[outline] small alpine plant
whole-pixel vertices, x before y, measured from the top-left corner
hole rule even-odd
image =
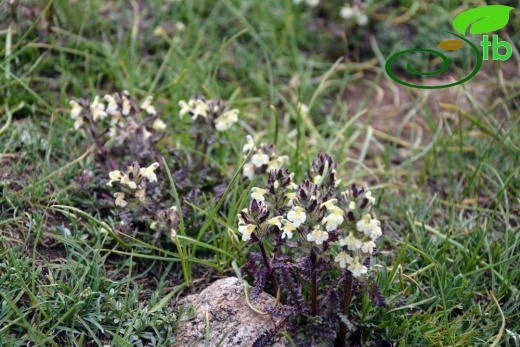
[[[336,164],[329,155],[322,154],[315,159],[306,179],[298,185],[293,182],[294,175],[283,167],[270,170],[265,187],[252,187],[249,208],[243,209],[238,216],[238,229],[244,241],[255,244],[258,251],[251,251],[243,268],[254,277],[254,286],[251,292],[251,299],[257,298],[267,285],[277,297],[276,304],[268,308],[268,314],[282,318],[276,328],[266,332],[254,343],[254,347],[267,346],[271,338],[283,327],[298,346],[315,346],[321,343],[329,345],[334,341],[336,346],[345,346],[348,331],[345,322],[353,296],[364,288],[376,305],[386,306],[385,298],[381,295],[370,270],[373,256],[377,249],[377,243],[382,235],[382,228],[373,211],[375,200],[371,192],[353,185],[343,192],[338,192],[338,181],[336,177]]]
[[[166,124],[161,120],[160,115],[152,104],[153,97],[149,96],[139,105],[127,91],[104,95],[103,100],[97,95],[91,103],[88,98],[82,97],[78,101],[72,100],[68,103],[71,107],[70,115],[74,122],[74,129],[81,132],[87,137],[91,137],[98,148],[98,158],[103,161],[108,159],[114,165],[110,157],[125,155],[129,155],[132,160],[148,160],[158,153],[154,146],[164,135]]]

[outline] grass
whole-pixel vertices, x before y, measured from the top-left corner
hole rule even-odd
[[[260,184],[261,179],[246,184],[240,179],[241,151],[247,133],[255,135],[263,142],[276,142],[282,154],[290,155],[290,170],[303,177],[314,155],[324,150],[337,161],[343,185],[365,182],[377,197],[377,212],[385,228],[384,243],[378,258],[379,283],[394,304],[391,309],[378,311],[361,298],[355,307],[365,319],[366,344],[373,333],[400,346],[520,346],[519,267],[520,156],[519,77],[505,75],[489,60],[490,79],[478,82],[491,91],[483,99],[467,85],[462,85],[456,102],[445,101],[438,110],[425,101],[441,93],[409,89],[400,95],[387,79],[379,59],[400,50],[399,41],[388,47],[378,35],[367,41],[375,59],[337,61],[325,47],[339,49],[345,57],[352,54],[349,38],[324,38],[306,29],[313,11],[288,1],[199,0],[186,2],[164,1],[79,1],[73,6],[63,0],[43,4],[23,0],[15,12],[17,22],[5,11],[0,16],[1,63],[0,102],[0,345],[18,346],[38,344],[60,346],[129,346],[149,343],[167,347],[174,339],[175,327],[191,313],[171,315],[178,294],[198,291],[216,274],[233,274],[232,261],[243,264],[248,246],[233,242],[226,229],[236,230],[235,213],[245,206],[249,187]],[[214,146],[207,159],[216,165],[229,184],[220,201],[193,206],[193,211],[205,217],[196,234],[178,233],[178,243],[165,250],[141,239],[118,236],[117,214],[101,214],[94,192],[78,193],[74,178],[93,167],[93,150],[73,129],[68,108],[68,100],[127,89],[140,100],[152,93],[168,127],[163,147],[192,148],[193,141],[178,120],[178,102],[198,93],[225,99],[241,111],[239,126],[222,136],[229,146]],[[400,115],[394,123],[377,112],[385,98],[396,100]],[[406,8],[393,8],[381,25],[406,12]],[[419,22],[426,20],[426,4],[412,17]],[[163,171],[163,178],[177,197],[174,179]],[[350,95],[363,85],[369,90],[358,98]],[[299,112],[298,101],[309,105],[309,114]],[[510,61],[518,71],[520,63],[514,56]],[[183,32],[174,23],[185,23]],[[434,1],[431,10],[444,2]],[[191,214],[182,221],[189,225]],[[87,213],[77,206],[89,206]]]

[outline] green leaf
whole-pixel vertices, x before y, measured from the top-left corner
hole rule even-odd
[[[495,31],[501,29],[508,23],[510,11],[514,9],[513,7],[501,5],[491,5],[487,6],[483,6],[465,11],[458,15],[453,21],[453,25],[456,30],[463,35],[467,34],[466,31],[470,26],[470,34],[483,34]]]

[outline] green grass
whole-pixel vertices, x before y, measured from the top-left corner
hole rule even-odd
[[[361,299],[356,307],[365,319],[367,333],[378,330],[384,339],[402,346],[520,346],[519,265],[520,233],[520,84],[518,75],[495,80],[496,72],[485,84],[493,96],[483,101],[463,87],[455,105],[446,105],[441,112],[423,103],[427,91],[409,89],[411,104],[398,103],[402,117],[386,131],[373,130],[379,88],[375,81],[386,81],[383,65],[374,60],[336,61],[327,49],[349,56],[349,37],[343,40],[305,29],[314,12],[291,1],[198,0],[194,1],[77,1],[73,7],[66,0],[56,0],[47,7],[25,0],[16,11],[17,23],[6,11],[0,15],[0,55],[0,143],[0,345],[129,346],[156,340],[158,346],[167,346],[183,314],[169,315],[177,310],[174,298],[190,284],[194,289],[206,273],[232,273],[232,260],[242,266],[248,247],[233,242],[226,229],[236,229],[235,213],[246,205],[249,187],[262,184],[259,178],[250,184],[240,181],[241,150],[247,133],[257,135],[262,142],[277,142],[280,152],[290,157],[290,170],[302,179],[314,155],[323,150],[337,160],[342,184],[366,183],[377,197],[377,212],[386,232],[377,262],[382,271],[378,281],[395,306],[389,310],[377,310]],[[139,238],[115,240],[119,221],[116,214],[99,214],[92,191],[78,193],[74,178],[94,166],[91,146],[74,131],[67,101],[84,96],[92,97],[126,89],[139,100],[152,93],[168,127],[162,147],[193,148],[193,141],[178,120],[178,102],[198,93],[229,100],[234,108],[240,108],[240,121],[235,130],[222,135],[229,146],[213,145],[209,158],[230,184],[221,200],[192,208],[202,221],[196,234],[179,233],[179,246],[162,249]],[[377,35],[371,45],[366,31],[354,34],[385,57],[400,49],[399,41],[386,42]],[[185,23],[185,30],[154,34],[156,27],[168,28],[178,21]],[[359,100],[349,99],[349,94],[363,84],[370,88]],[[394,8],[380,26],[406,12],[406,7]],[[412,18],[419,23],[426,20],[426,4]],[[298,101],[311,107],[308,117],[298,113]],[[176,184],[161,170],[170,192]],[[381,91],[393,100],[392,88]],[[31,19],[22,8],[34,10]],[[89,206],[90,212],[78,210],[78,206]],[[191,213],[182,220],[189,227]],[[434,1],[430,11],[444,2]]]

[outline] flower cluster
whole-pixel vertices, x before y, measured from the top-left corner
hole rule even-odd
[[[140,106],[136,106],[135,101],[126,90],[121,93],[107,94],[102,98],[107,104],[103,103],[99,96],[95,97],[91,104],[87,98],[82,98],[78,101],[72,100],[68,103],[72,107],[70,112],[71,118],[75,121],[74,128],[78,130],[83,127],[86,122],[93,123],[100,123],[108,117],[110,117],[110,128],[109,133],[113,135],[116,133],[118,128],[127,128],[136,130],[136,115],[143,111],[152,118],[148,128],[158,131],[164,131],[167,125],[157,116],[157,112],[152,104],[153,96],[148,96]]]
[[[335,259],[342,269],[347,268],[356,278],[367,273],[369,269],[364,265],[364,260],[372,255],[376,246],[375,242],[381,237],[382,231],[379,221],[371,217],[369,212],[375,200],[370,193],[353,185],[351,189],[344,191],[338,199],[333,196],[339,182],[336,178],[336,165],[328,155],[319,155],[309,171],[309,179],[305,180],[298,186],[293,183],[293,174],[284,168],[270,170],[266,188],[252,187],[250,208],[242,210],[238,218],[238,228],[244,242],[253,239],[262,240],[271,233],[282,240],[292,240],[300,244],[307,242],[317,246],[323,246],[326,242],[336,246]]]
[[[128,201],[124,199],[133,198],[137,202],[142,204],[146,202],[146,188],[149,183],[157,182],[157,177],[154,171],[159,167],[159,163],[156,162],[147,167],[141,167],[137,162],[133,162],[131,165],[127,166],[124,172],[117,170],[115,170],[109,173],[109,181],[107,185],[112,187],[113,183],[117,183],[123,191],[114,193],[113,195],[115,199],[115,205],[119,206],[123,208],[128,205]]]
[[[114,151],[122,147],[127,151],[131,149],[130,154],[134,153],[133,159],[150,160],[150,155],[153,150],[152,145],[160,140],[164,135],[166,125],[152,104],[153,97],[149,96],[138,106],[126,90],[120,93],[106,94],[102,99],[97,95],[91,103],[87,98],[82,98],[77,101],[73,100],[69,103],[71,107],[70,115],[74,122],[74,128],[83,134],[92,137],[93,141],[98,147],[101,158],[105,159],[108,152],[107,140],[115,140],[115,144],[110,145],[114,148],[111,153],[119,157]],[[131,141],[133,146],[124,145],[125,141]]]
[[[382,230],[379,221],[371,216],[369,212],[375,201],[370,191],[366,191],[362,188],[358,188],[353,184],[351,189],[342,192],[339,206],[334,206],[329,209],[329,213],[326,218],[327,230],[341,230],[341,235],[339,241],[342,250],[336,255],[335,260],[343,268],[347,267],[352,273],[356,277],[369,272],[364,260],[372,255],[377,246],[375,242],[382,236]]]
[[[360,7],[360,6],[355,5],[351,6],[349,4],[345,4],[341,9],[340,12],[340,16],[344,19],[349,20],[354,19],[356,23],[360,26],[366,26],[368,22],[368,16],[364,13]]]
[[[249,209],[243,209],[238,216],[238,229],[242,236],[242,241],[247,241],[251,239],[251,235],[255,232],[255,239],[262,239],[268,235],[271,227],[276,226],[278,230],[282,230],[285,237],[292,238],[292,232],[297,228],[287,219],[282,216],[290,208],[290,204],[285,200],[289,199],[288,195],[295,193],[288,192],[295,189],[296,185],[292,182],[293,174],[290,174],[286,168],[279,168],[281,169],[271,171],[269,177],[269,183],[267,189],[263,189],[256,187],[252,188],[251,194],[252,200]],[[278,196],[271,193],[275,188],[288,193]],[[271,213],[271,209],[277,212]],[[274,216],[268,218],[270,214]]]
[[[243,175],[249,179],[251,179],[256,175],[266,172],[268,170],[276,170],[287,164],[289,160],[288,156],[279,156],[277,148],[275,145],[262,143],[259,148],[257,148],[252,137],[248,134],[246,138],[247,142],[243,147],[243,152],[246,156],[252,149],[253,152],[250,161],[244,165],[243,171]]]
[[[182,120],[187,115],[191,116],[192,121],[206,125],[209,125],[218,131],[225,131],[231,128],[238,120],[238,116],[239,112],[238,109],[228,109],[228,104],[224,101],[215,99],[207,100],[202,96],[192,96],[188,102],[181,100],[178,104],[181,109],[179,115]]]

